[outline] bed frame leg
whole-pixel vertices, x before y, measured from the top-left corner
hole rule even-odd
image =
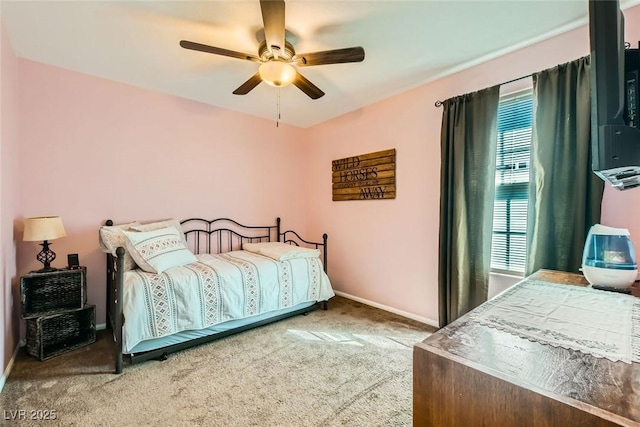
[[[114,317],[114,336],[116,341],[115,352],[115,357],[116,361],[115,365],[115,373],[118,374],[122,373],[123,365],[123,354],[122,329],[124,322],[122,298],[123,292],[123,281],[124,259],[125,251],[123,247],[118,247],[116,251],[117,258],[116,263],[116,275],[115,292],[112,292],[111,297],[115,298]]]
[[[326,300],[321,302],[321,308],[326,311],[327,309],[328,311],[328,300],[327,302]]]

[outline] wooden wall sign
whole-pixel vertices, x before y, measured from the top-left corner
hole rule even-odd
[[[396,192],[395,169],[396,149],[391,149],[382,151],[335,160],[332,161],[332,189],[333,201],[385,199],[395,199]]]

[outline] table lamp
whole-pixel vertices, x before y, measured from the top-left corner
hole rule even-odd
[[[46,216],[44,217],[37,217],[27,218],[25,221],[23,241],[44,241],[40,245],[44,248],[37,254],[37,260],[43,263],[45,267],[36,272],[45,272],[56,271],[57,269],[50,266],[51,262],[56,258],[56,254],[49,248],[49,241],[67,236],[60,217],[56,216]]]

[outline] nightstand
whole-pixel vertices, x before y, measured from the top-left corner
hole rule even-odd
[[[48,272],[32,272],[21,277],[20,285],[21,297],[21,314],[27,325],[27,353],[41,360],[45,360],[76,348],[95,342],[95,305],[86,305],[86,267],[81,267],[73,270],[65,269]]]

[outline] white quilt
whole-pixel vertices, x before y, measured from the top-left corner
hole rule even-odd
[[[198,262],[170,269],[160,274],[148,273],[138,269],[124,273],[123,296],[123,310],[125,321],[123,332],[123,352],[128,353],[140,342],[149,339],[164,337],[178,332],[201,329],[230,320],[239,319],[290,307],[305,302],[326,300],[334,296],[329,280],[318,258],[297,258],[280,262],[264,256],[244,251],[234,251],[215,255],[197,255]]]

